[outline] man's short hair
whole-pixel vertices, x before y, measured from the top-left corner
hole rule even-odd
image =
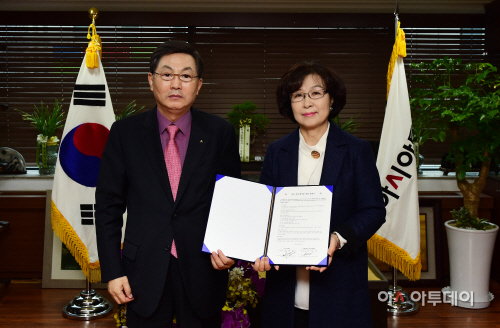
[[[320,77],[328,94],[334,101],[328,118],[332,119],[338,115],[346,103],[346,90],[344,82],[338,73],[332,69],[315,60],[301,62],[294,65],[283,75],[276,91],[276,98],[279,111],[282,116],[289,118],[295,123],[297,123],[294,117],[291,105],[291,94],[300,89],[305,78],[310,75],[315,75]]]
[[[195,60],[198,78],[201,79],[203,70],[203,60],[201,56],[194,48],[190,43],[183,41],[176,40],[173,40],[165,42],[156,48],[151,57],[150,64],[150,73],[154,73],[156,71],[158,64],[163,56],[178,53],[184,53],[192,56]]]

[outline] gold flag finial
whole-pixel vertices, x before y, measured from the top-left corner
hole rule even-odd
[[[94,6],[88,10],[89,17],[93,20],[88,29],[87,39],[91,39],[86,50],[87,55],[86,60],[86,64],[88,68],[95,68],[99,67],[99,58],[102,58],[102,45],[101,40],[99,36],[96,31],[95,22],[99,15],[99,11]],[[89,33],[92,29],[92,35]]]
[[[392,76],[396,62],[398,57],[407,57],[406,48],[405,33],[400,27],[400,23],[398,19],[397,25],[396,36],[394,45],[389,64],[387,76],[387,88],[386,99],[388,99],[390,87]]]
[[[93,19],[92,20],[92,24],[96,25],[95,24],[95,19],[97,19],[99,15],[99,12],[97,8],[93,7],[91,8],[90,8],[88,12],[89,14],[89,18]]]

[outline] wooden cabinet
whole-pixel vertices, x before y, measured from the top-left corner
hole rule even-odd
[[[9,279],[0,279],[0,300],[4,297],[7,292],[7,287],[10,281]],[[8,229],[9,225],[8,221],[0,221],[0,238],[2,237],[2,233],[6,231]]]
[[[28,192],[16,191],[9,192],[5,191],[0,192],[0,221],[7,221],[10,223],[9,227],[2,232],[0,236],[0,279],[4,278],[11,279],[41,279],[43,266],[44,233],[46,202],[46,193],[41,191],[32,191]]]

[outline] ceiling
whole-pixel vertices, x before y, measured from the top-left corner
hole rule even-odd
[[[152,12],[237,12],[270,13],[394,13],[397,1],[373,0],[255,0],[251,1],[235,0],[94,0],[0,0],[0,11],[88,11],[90,7],[95,7],[100,11]],[[444,13],[481,14],[485,12],[484,6],[494,0],[399,0],[399,13]]]

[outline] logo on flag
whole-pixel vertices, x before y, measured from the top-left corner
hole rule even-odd
[[[87,187],[94,187],[96,186],[100,161],[109,132],[109,129],[103,125],[95,123],[83,123],[72,129],[62,140],[60,148],[59,155],[61,166],[68,177],[75,182]]]
[[[93,283],[100,281],[100,268],[97,250],[94,216],[95,190],[101,157],[106,143],[110,128],[115,119],[110,96],[102,65],[92,68],[87,68],[86,61],[87,53],[82,63],[75,86],[62,138],[54,179],[52,195],[52,226],[55,233],[72,253],[88,280]]]

